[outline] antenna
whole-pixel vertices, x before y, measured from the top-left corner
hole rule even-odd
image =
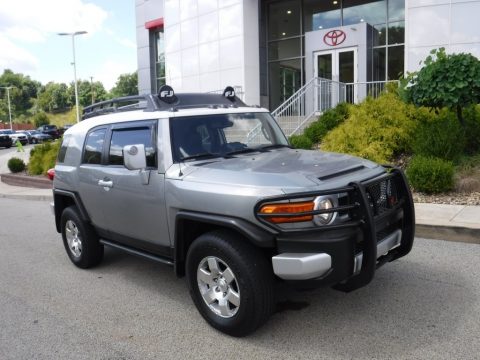
[[[179,175],[177,176],[183,176],[182,168],[181,167],[182,162],[183,161],[179,162]]]

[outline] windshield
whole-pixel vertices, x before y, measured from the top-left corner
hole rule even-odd
[[[170,124],[173,154],[175,162],[203,157],[218,157],[257,151],[263,151],[277,147],[288,147],[288,141],[272,117],[269,113],[237,113],[233,114],[219,114],[200,116],[170,118]]]

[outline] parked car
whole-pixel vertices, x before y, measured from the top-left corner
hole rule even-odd
[[[53,138],[51,139],[57,139],[61,136],[58,130],[56,125],[43,125],[39,127],[38,126],[37,131],[49,135]]]
[[[27,135],[29,139],[29,143],[34,144],[36,144],[51,140],[52,140],[52,137],[50,135],[46,134],[43,133],[36,130],[30,130],[25,132]]]
[[[67,124],[62,127],[58,129],[60,135],[64,135],[62,134],[71,127],[74,125],[71,124]]]
[[[57,230],[61,234],[68,258],[79,268],[90,268],[102,260],[105,245],[172,266],[178,276],[186,276],[191,297],[199,312],[210,325],[232,336],[243,336],[255,330],[269,318],[275,308],[274,283],[278,281],[301,287],[333,286],[339,290],[348,292],[366,285],[372,280],[378,268],[409,253],[414,239],[414,207],[407,180],[401,170],[348,155],[293,149],[268,110],[247,106],[235,96],[234,89],[228,86],[222,94],[175,94],[171,87],[163,85],[158,94],[111,100],[84,108],[84,120],[65,132],[55,167],[53,211]],[[131,105],[134,98],[139,104]]]
[[[24,145],[28,144],[28,139],[27,135],[22,132],[18,133],[11,130],[0,130],[0,133],[8,135],[11,139],[12,143],[14,146],[17,140],[20,141],[21,144]]]
[[[12,145],[12,141],[9,135],[5,133],[3,133],[3,130],[0,130],[0,147],[10,148]]]

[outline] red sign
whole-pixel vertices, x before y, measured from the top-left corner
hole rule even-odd
[[[323,40],[326,45],[332,46],[336,46],[342,44],[346,39],[346,33],[341,30],[332,30],[330,31],[324,35]]]

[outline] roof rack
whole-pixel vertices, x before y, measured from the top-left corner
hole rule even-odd
[[[159,90],[158,95],[149,94],[123,97],[113,99],[100,102],[84,108],[83,113],[82,120],[101,115],[118,112],[139,110],[150,111],[176,111],[180,109],[203,108],[229,108],[243,106],[247,106],[236,95],[233,87],[227,86],[222,94],[214,93],[187,93],[175,94],[172,88],[167,85],[163,85]]]

